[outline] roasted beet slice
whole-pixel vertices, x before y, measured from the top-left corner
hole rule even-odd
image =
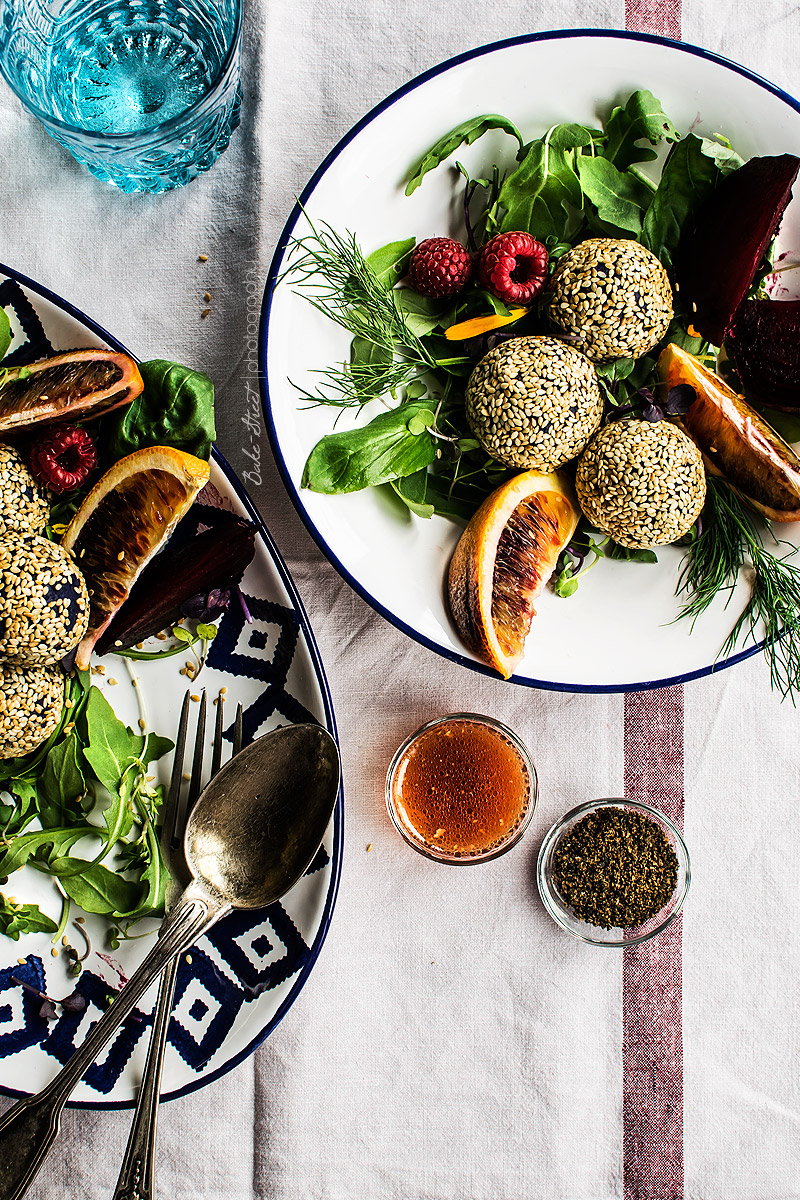
[[[780,301],[765,299],[744,301],[737,310],[728,332],[728,345],[741,382],[749,399],[783,411],[800,412],[800,300]]]
[[[752,158],[740,168],[727,175],[702,207],[692,228],[682,238],[676,264],[676,280],[680,299],[696,330],[713,345],[721,344],[734,314],[751,286],[765,251],[778,229],[800,166],[800,157],[785,155]]]
[[[148,563],[131,590],[129,596],[98,640],[95,649],[100,656],[119,647],[129,647],[160,631],[181,618],[181,606],[190,597],[236,584],[253,557],[255,549],[255,527],[245,520],[233,518],[229,523],[203,531],[190,541],[173,550],[170,545]]]

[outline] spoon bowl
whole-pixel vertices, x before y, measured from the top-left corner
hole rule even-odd
[[[322,727],[300,723],[275,730],[247,746],[219,771],[200,796],[187,825],[184,846],[189,869],[234,908],[249,909],[264,907],[280,898],[302,877],[316,853],[331,817],[339,782],[339,754],[334,740]],[[267,741],[269,754],[263,753]]]

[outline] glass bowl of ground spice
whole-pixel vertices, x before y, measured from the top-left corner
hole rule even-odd
[[[516,844],[529,826],[537,800],[537,775],[526,746],[508,727],[490,717],[472,713],[456,713],[430,721],[410,736],[398,749],[389,768],[386,783],[386,803],[391,820],[402,837],[416,850],[435,861],[455,865],[470,865],[494,859]]]
[[[580,805],[569,812],[549,830],[540,848],[537,870],[538,887],[546,910],[563,929],[589,944],[616,947],[638,944],[661,933],[678,916],[688,891],[691,875],[689,854],[680,831],[668,817],[649,806],[621,798],[598,800]]]

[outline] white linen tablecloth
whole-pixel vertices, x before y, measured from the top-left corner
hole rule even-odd
[[[0,259],[72,301],[142,357],[169,356],[207,370],[218,386],[220,447],[241,474],[260,456],[261,486],[250,487],[300,590],[322,655],[335,706],[344,762],[346,843],[340,893],[327,943],[301,996],[262,1048],[225,1078],[161,1110],[158,1193],[180,1200],[609,1200],[622,1196],[621,957],[582,946],[559,931],[538,903],[533,870],[540,838],[555,818],[585,798],[622,793],[624,697],[534,692],[470,673],[406,639],[362,602],[322,557],[293,510],[274,467],[266,435],[252,437],[244,421],[255,380],[253,347],[263,279],[292,202],[324,155],[367,109],[419,72],[480,43],[547,28],[626,25],[622,0],[500,1],[487,5],[378,0],[251,0],[246,12],[243,125],[214,169],[186,188],[160,197],[123,195],[91,178],[0,88]],[[685,819],[695,878],[683,920],[684,1188],[692,1200],[786,1200],[800,1196],[798,1033],[800,1010],[800,803],[797,712],[772,693],[761,657],[685,688]],[[460,872],[433,865],[410,851],[390,827],[382,801],[386,766],[397,743],[424,719],[463,708],[489,713],[513,726],[530,746],[539,772],[540,798],[533,829],[513,855]],[[682,36],[751,67],[796,95],[800,90],[800,16],[789,0],[690,0],[682,6]],[[98,1198],[112,1194],[130,1114],[68,1111],[58,1146],[31,1190],[31,1197]],[[204,291],[212,293],[211,315],[201,320]]]

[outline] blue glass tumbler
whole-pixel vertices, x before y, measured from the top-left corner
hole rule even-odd
[[[227,145],[238,123],[241,97],[240,78],[241,0],[3,0],[0,24],[0,72],[28,110],[42,122],[49,134],[66,148],[97,177],[128,191],[161,192],[185,184],[210,167]]]

